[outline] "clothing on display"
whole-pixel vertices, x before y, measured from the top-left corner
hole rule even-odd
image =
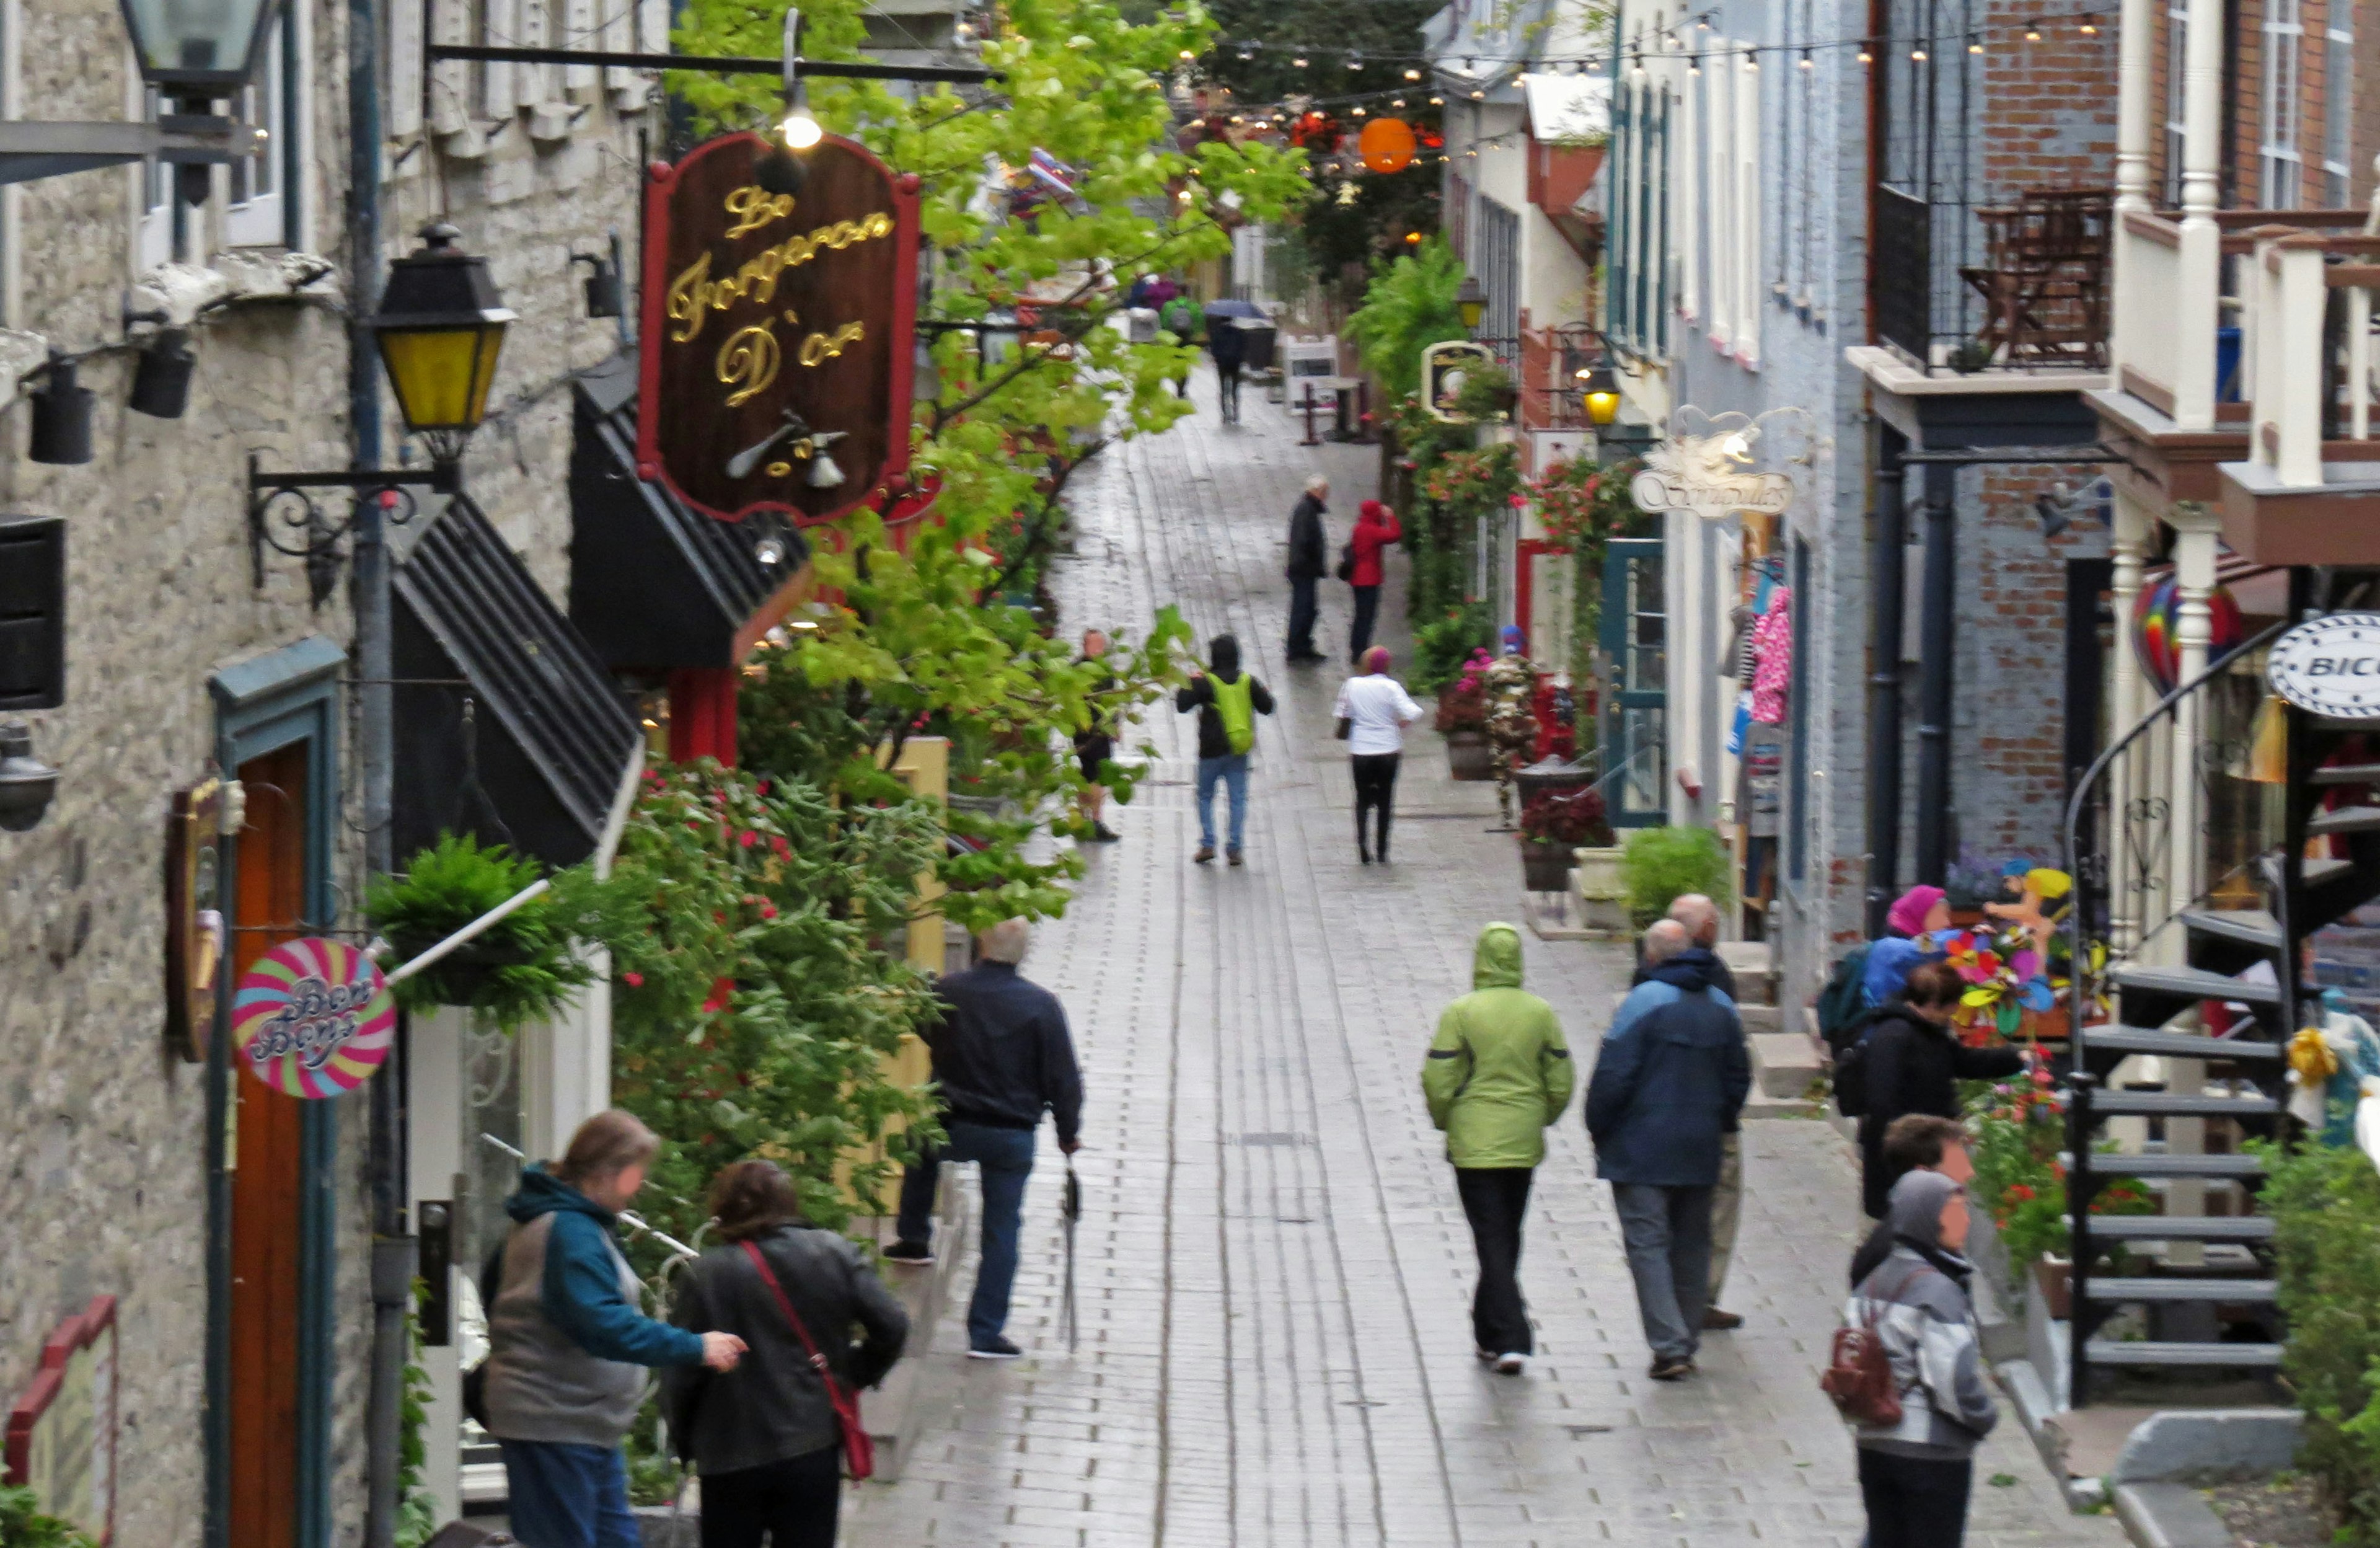
[[[1753,683],[1752,718],[1764,725],[1776,725],[1784,722],[1786,695],[1791,679],[1792,634],[1790,613],[1791,588],[1778,585],[1753,630],[1752,644],[1757,665]]]

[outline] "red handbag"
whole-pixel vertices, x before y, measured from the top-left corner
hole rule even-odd
[[[741,1244],[808,1353],[808,1359],[823,1383],[839,1424],[848,1477],[856,1481],[868,1479],[874,1471],[874,1445],[862,1420],[857,1395],[840,1382],[794,1309],[757,1243],[748,1239]]]

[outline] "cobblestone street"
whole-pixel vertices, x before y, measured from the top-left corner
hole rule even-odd
[[[1473,1359],[1467,1316],[1473,1249],[1416,1076],[1439,1007],[1468,986],[1473,934],[1488,920],[1520,920],[1520,872],[1510,837],[1491,835],[1493,786],[1453,784],[1426,723],[1410,736],[1390,867],[1359,868],[1350,835],[1351,784],[1329,717],[1345,652],[1348,589],[1326,580],[1320,643],[1332,664],[1283,666],[1285,518],[1307,472],[1331,476],[1331,554],[1372,485],[1375,447],[1300,448],[1295,422],[1249,391],[1242,428],[1217,423],[1211,376],[1197,378],[1199,416],[1165,435],[1114,448],[1076,480],[1077,545],[1054,581],[1067,633],[1094,623],[1143,631],[1155,606],[1175,602],[1204,641],[1228,628],[1281,708],[1259,727],[1245,869],[1192,866],[1195,725],[1163,706],[1138,731],[1160,753],[1135,801],[1109,818],[1123,840],[1095,851],[1069,917],[1040,931],[1024,970],[1064,997],[1087,1071],[1079,1349],[1061,1336],[1062,1161],[1044,1126],[1010,1332],[1027,1357],[1006,1366],[963,1359],[972,1242],[940,1324],[913,1340],[932,1391],[925,1433],[897,1484],[862,1488],[846,1534],[854,1542],[1282,1548],[1294,1544],[1858,1544],[1863,1528],[1850,1444],[1816,1384],[1859,1211],[1850,1152],[1825,1124],[1781,1119],[1747,1124],[1744,1219],[1726,1302],[1747,1324],[1706,1338],[1697,1380],[1652,1383],[1608,1188],[1596,1181],[1574,1101],[1536,1177],[1523,1277],[1541,1333],[1527,1376],[1501,1379]],[[2010,1411],[1978,1459],[1971,1544],[2119,1543],[2113,1519],[2069,1516]],[[1528,984],[1560,1010],[1584,1074],[1630,960],[1625,947],[1526,937]],[[1391,558],[1382,636],[1406,668],[1402,558]]]

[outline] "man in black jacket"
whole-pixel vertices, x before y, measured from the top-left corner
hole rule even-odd
[[[1328,480],[1318,473],[1306,481],[1305,493],[1292,512],[1285,575],[1291,585],[1292,596],[1286,640],[1286,659],[1291,663],[1317,662],[1325,658],[1313,643],[1313,632],[1318,615],[1318,582],[1328,573],[1327,541],[1322,519],[1327,511]]]
[[[1912,1112],[1956,1119],[1961,1115],[1957,1082],[1963,1079],[2003,1079],[2024,1068],[2024,1055],[2014,1046],[1968,1048],[1961,1042],[1950,1019],[1967,985],[1946,962],[1930,962],[1911,972],[1902,1000],[1879,1007],[1864,1036],[1866,1112],[1860,1121],[1864,1207],[1872,1219],[1885,1219],[1892,1177],[1883,1152],[1885,1135],[1896,1119]]]
[[[928,1037],[948,1142],[906,1169],[895,1243],[883,1256],[894,1262],[930,1263],[931,1210],[941,1161],[978,1163],[982,1173],[981,1263],[967,1318],[971,1357],[989,1359],[1014,1359],[1023,1351],[1003,1335],[1017,1262],[1021,1203],[1035,1159],[1035,1134],[1045,1108],[1055,1120],[1060,1151],[1071,1156],[1078,1148],[1083,1088],[1064,1011],[1055,995],[1021,977],[1016,969],[1030,940],[1027,921],[1014,918],[992,927],[978,940],[978,966],[942,979],[937,986],[944,1014]]]

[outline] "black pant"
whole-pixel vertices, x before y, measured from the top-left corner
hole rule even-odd
[[[764,1531],[772,1548],[832,1548],[836,1542],[842,1448],[832,1446],[762,1467],[702,1476],[701,1481],[700,1548],[761,1548]]]
[[[1474,1237],[1480,1272],[1472,1311],[1475,1345],[1491,1355],[1534,1353],[1533,1334],[1517,1278],[1526,1206],[1533,1175],[1533,1168],[1456,1169],[1457,1188]]]
[[[1235,364],[1226,365],[1219,363],[1217,367],[1219,385],[1219,402],[1222,417],[1236,423],[1239,416],[1242,366]]]
[[[1375,754],[1352,754],[1351,761],[1355,798],[1355,824],[1359,853],[1387,859],[1395,786],[1402,753]],[[1366,845],[1366,820],[1367,811],[1377,811],[1377,841],[1368,848]]]
[[[1317,654],[1313,641],[1313,632],[1318,616],[1317,578],[1293,578],[1289,580],[1292,593],[1286,643],[1286,655],[1294,660]]]
[[[1360,669],[1363,656],[1372,643],[1378,613],[1380,586],[1354,585],[1354,616],[1350,636],[1350,662]]]
[[[1858,1475],[1868,1522],[1867,1548],[1960,1548],[1963,1539],[1973,1473],[1973,1459],[1948,1460],[1914,1458],[1864,1447],[1858,1448]]]

